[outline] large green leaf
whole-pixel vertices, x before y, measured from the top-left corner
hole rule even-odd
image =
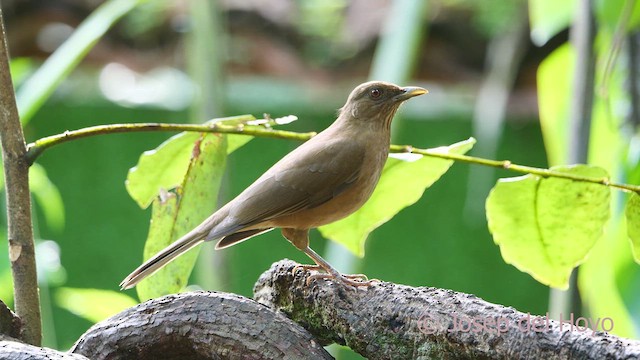
[[[142,208],[147,208],[156,197],[161,189],[173,189],[182,183],[190,163],[194,144],[200,137],[200,133],[188,132],[182,132],[170,138],[155,149],[145,152],[141,155],[137,165],[129,170],[125,186],[130,195],[138,204]],[[227,135],[228,139],[227,153],[231,153],[251,140],[254,137],[243,135]],[[248,115],[211,120],[207,123],[246,121],[254,120],[254,116]]]
[[[117,291],[85,288],[67,288],[63,287],[56,290],[55,295],[56,304],[74,314],[95,323],[99,322],[128,308],[135,306],[138,302],[129,296]]]
[[[631,241],[632,245],[632,251],[634,258],[636,262],[640,263],[640,196],[636,193],[632,193],[628,201],[626,206],[625,213],[627,225],[627,232],[628,236]]]
[[[441,177],[452,165],[453,161],[430,157],[424,157],[418,160],[410,162],[389,158],[386,163],[380,180],[370,199],[357,211],[346,218],[331,224],[320,227],[320,232],[326,237],[341,244],[358,256],[364,256],[364,245],[368,234],[389,220],[402,209],[413,204],[421,197],[425,190]],[[446,147],[437,148],[443,152],[448,153],[465,154],[475,143],[475,139],[469,139]]]
[[[176,189],[176,193],[165,193],[154,200],[153,212],[147,241],[145,245],[144,260],[148,259],[196,226],[215,210],[220,185],[226,161],[227,146],[225,136],[218,134],[203,134],[199,140],[193,145],[186,175],[180,186]],[[183,289],[193,268],[198,251],[191,251],[176,259],[153,275],[138,284],[137,289],[139,298],[143,300],[177,292]]]
[[[596,242],[601,236],[610,212],[610,188],[601,185],[558,178],[542,178],[530,175],[499,180],[487,199],[486,206],[489,229],[500,248],[503,259],[523,271],[528,273],[541,283],[558,288],[566,289],[572,269],[584,261]],[[556,167],[552,170],[596,178],[607,177],[607,172],[600,168],[581,165],[567,167]]]

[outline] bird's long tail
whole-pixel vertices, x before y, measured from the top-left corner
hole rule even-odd
[[[140,281],[149,276],[176,258],[205,240],[208,233],[207,228],[202,224],[197,227],[148,260],[136,269],[123,280],[120,284],[122,290],[129,289],[137,285]]]

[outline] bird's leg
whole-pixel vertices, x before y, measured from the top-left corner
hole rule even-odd
[[[324,270],[327,274],[313,274],[308,277],[307,284],[308,284],[310,280],[319,278],[330,279],[355,287],[360,286],[370,286],[373,281],[372,280],[368,280],[366,276],[361,274],[351,275],[342,275],[339,271],[334,268],[318,254],[309,247],[308,233],[308,229],[302,230],[287,228],[283,228],[282,231],[283,236],[289,240],[292,244],[312,259],[317,265],[299,265],[294,268],[294,272],[299,268],[318,270]],[[357,281],[352,279],[358,279]]]

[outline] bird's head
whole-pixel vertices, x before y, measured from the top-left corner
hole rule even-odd
[[[388,128],[395,113],[401,103],[413,97],[427,93],[427,90],[419,87],[400,87],[391,83],[380,81],[370,81],[362,84],[356,87],[350,94],[346,103],[340,110],[340,116],[350,120],[348,121],[358,120],[359,123],[363,122],[368,123],[372,126],[382,125]]]

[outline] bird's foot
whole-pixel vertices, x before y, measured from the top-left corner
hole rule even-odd
[[[369,279],[363,274],[335,274],[324,273],[320,274],[311,274],[306,281],[308,287],[311,281],[317,279],[324,279],[336,281],[346,286],[353,287],[368,287],[372,285],[378,279]]]
[[[322,271],[325,273],[316,274],[312,274],[307,277],[306,284],[309,287],[311,280],[318,279],[322,279],[333,280],[347,287],[356,288],[362,286],[371,286],[373,282],[378,280],[369,280],[364,274],[344,275],[334,268],[325,260],[307,245],[306,247],[301,249],[307,255],[316,262],[317,265],[299,265],[293,268],[294,272],[299,268],[310,270],[315,270]]]
[[[295,274],[299,270],[325,272],[318,274],[310,274],[306,281],[306,285],[309,286],[311,281],[317,279],[321,279],[334,280],[345,285],[356,287],[363,286],[371,286],[373,282],[378,281],[377,279],[369,279],[365,274],[343,274],[336,272],[329,271],[318,265],[307,265],[299,264],[294,267],[292,271]]]

